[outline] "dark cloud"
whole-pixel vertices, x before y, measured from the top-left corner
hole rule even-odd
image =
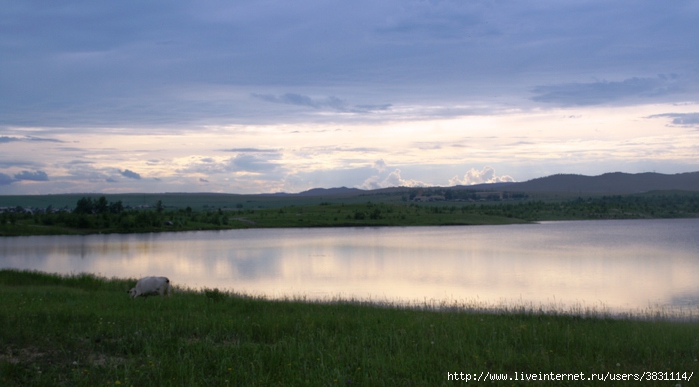
[[[125,177],[132,179],[140,180],[141,178],[140,174],[137,173],[127,169],[126,170],[120,171],[120,174]]]
[[[60,140],[48,138],[31,137],[27,137],[28,142],[29,141],[36,142],[47,142],[62,143],[65,142]]]
[[[466,5],[455,2],[446,2],[413,2],[408,7],[403,7],[390,18],[375,28],[376,33],[387,39],[403,40],[410,39],[414,41],[436,43],[452,41],[462,42],[467,40],[479,38],[488,35],[498,34],[498,28],[484,19],[482,6],[476,2]]]
[[[311,97],[299,94],[289,93],[278,96],[266,94],[260,94],[252,93],[251,96],[262,100],[268,102],[292,105],[310,107],[314,108],[318,108],[324,105],[324,103],[320,101],[314,101]]]
[[[664,114],[653,115],[646,118],[668,118],[672,119],[671,124],[676,126],[691,127],[699,127],[699,113],[668,113]]]
[[[28,171],[22,171],[22,172],[14,175],[15,179],[17,180],[40,181],[47,181],[49,180],[48,176],[45,172],[41,171],[32,172]]]
[[[330,110],[339,112],[356,113],[368,113],[380,111],[386,111],[391,109],[392,104],[366,104],[352,105],[337,97],[331,96],[320,98],[315,98],[305,95],[290,93],[280,95],[262,94],[252,93],[251,97],[267,102],[281,104],[299,106],[322,110]]]
[[[111,181],[136,189],[195,183],[201,175],[224,190],[253,189],[263,180],[284,184],[297,167],[283,161],[305,156],[312,169],[335,168],[338,163],[321,164],[322,158],[309,147],[327,148],[324,154],[367,150],[365,155],[340,154],[342,165],[365,165],[372,175],[371,160],[416,149],[398,149],[391,141],[354,140],[375,123],[387,123],[398,129],[402,122],[481,115],[494,116],[528,114],[534,105],[559,106],[662,104],[668,102],[696,102],[699,95],[699,51],[692,36],[699,36],[699,9],[692,1],[650,2],[560,1],[520,2],[512,0],[401,0],[338,2],[268,0],[223,2],[143,1],[94,2],[74,0],[53,2],[30,0],[1,3],[0,21],[0,170],[8,174],[1,180],[10,185],[18,171],[48,171],[54,188],[69,183],[81,190]],[[420,141],[429,149],[463,146],[435,133],[419,133],[408,126],[396,133],[405,145]],[[145,144],[137,151],[123,149],[120,141],[97,141],[101,134],[118,135],[162,135],[159,145]],[[200,154],[199,139],[181,152],[175,144],[189,143],[186,134],[235,139],[228,143],[211,141],[210,154]],[[661,118],[672,125],[698,127],[695,115],[669,113]],[[141,159],[131,161],[162,165],[152,172],[122,171],[125,157]],[[192,172],[156,185],[154,176],[169,168]],[[319,186],[329,182],[344,185],[336,171],[311,174]],[[38,184],[15,184],[3,190],[36,189]],[[463,149],[463,157],[470,160],[485,156]],[[287,142],[279,141],[278,133],[297,133]],[[254,142],[246,142],[247,135],[263,126]],[[463,132],[477,132],[479,127],[466,124]],[[383,167],[382,183],[394,168]],[[68,163],[74,157],[94,164]],[[344,131],[340,137],[330,133],[338,127]],[[401,181],[400,174],[394,171],[391,181]],[[413,175],[401,164],[403,176]],[[244,187],[235,185],[242,180],[250,184]]]
[[[73,0],[49,5],[31,0],[0,8],[2,39],[0,46],[0,126],[44,126],[64,130],[115,127],[129,131],[132,126],[151,127],[281,122],[328,119],[326,114],[310,114],[302,109],[276,109],[259,101],[337,113],[346,120],[366,119],[360,113],[393,111],[390,120],[415,118],[415,107],[404,117],[394,106],[461,106],[489,98],[506,107],[514,100],[527,103],[524,93],[534,87],[534,101],[578,105],[620,101],[624,95],[657,91],[648,75],[673,71],[689,77],[688,95],[696,97],[698,52],[692,39],[677,38],[699,34],[698,11],[690,2],[644,2],[629,8],[625,3],[592,2],[544,2],[536,3],[444,0],[440,1],[398,0],[319,3],[315,1],[209,2],[202,4],[157,1],[146,4],[133,0],[104,3],[89,3]],[[579,83],[580,74],[607,79],[628,79],[620,82]],[[269,90],[296,90],[288,94]]]
[[[379,111],[383,111],[390,110],[393,105],[391,104],[375,104],[373,105],[355,105],[353,109],[351,110],[354,112],[364,112]]]
[[[15,137],[1,136],[0,137],[0,143],[6,143],[20,141],[20,139]]]
[[[0,173],[0,186],[3,185],[7,185],[11,184],[16,181],[10,176],[3,173]]]
[[[20,168],[37,169],[43,167],[43,163],[35,161],[17,160],[0,160],[0,168]]]
[[[633,98],[645,98],[658,97],[679,92],[679,87],[675,81],[677,77],[673,76],[669,78],[665,76],[660,76],[656,78],[631,78],[620,81],[602,81],[587,83],[574,83],[533,87],[532,92],[537,95],[531,98],[532,101],[557,104],[566,106],[603,104]]]
[[[62,141],[55,139],[35,137],[18,137],[4,136],[0,136],[0,144],[3,143],[31,141],[32,142],[53,142],[60,143],[64,141]]]

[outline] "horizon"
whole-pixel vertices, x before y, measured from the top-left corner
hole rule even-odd
[[[403,1],[344,3],[314,1],[246,3],[168,1],[100,3],[71,0],[51,5],[31,0],[19,3],[0,0],[0,177],[0,195],[157,193],[210,193],[251,194],[298,193],[318,188],[440,187],[529,180],[559,174],[599,175],[610,172],[675,174],[699,171],[699,53],[687,37],[699,35],[699,5],[689,1],[665,2],[653,1],[633,6],[599,1],[576,3],[545,1],[524,4],[517,2]]]
[[[7,195],[0,193],[0,196],[20,196],[63,195],[176,195],[185,195],[189,194],[198,195],[228,195],[251,196],[300,195],[315,191],[356,190],[369,192],[392,189],[418,189],[422,188],[427,189],[483,189],[503,187],[520,183],[526,183],[537,180],[543,180],[559,176],[569,176],[593,178],[603,177],[602,176],[619,174],[632,176],[639,175],[647,175],[674,176],[686,174],[699,174],[699,170],[688,172],[682,172],[674,174],[665,174],[657,172],[648,172],[630,173],[618,171],[611,172],[607,172],[597,175],[590,175],[567,173],[558,173],[551,175],[537,177],[524,181],[514,181],[482,183],[467,185],[450,185],[452,186],[438,185],[408,186],[396,186],[373,188],[361,188],[341,186],[331,187],[313,187],[303,191],[293,192],[280,191],[278,192],[253,192],[249,193],[227,192],[195,191],[172,191],[150,192],[140,192],[136,191],[128,192],[73,192],[38,194]]]

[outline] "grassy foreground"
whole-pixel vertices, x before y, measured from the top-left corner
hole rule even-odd
[[[68,276],[0,269],[0,384],[4,386],[24,385],[121,386],[264,385],[445,385],[466,382],[453,380],[456,373],[473,374],[489,373],[513,379],[495,385],[530,385],[521,378],[553,373],[582,374],[586,380],[547,382],[543,385],[610,385],[608,381],[588,381],[593,373],[615,377],[624,374],[646,375],[660,380],[647,380],[633,385],[687,385],[696,384],[699,352],[699,328],[697,324],[610,319],[541,314],[531,312],[491,314],[381,307],[350,302],[310,303],[297,300],[274,301],[208,290],[177,290],[171,299],[155,297],[133,300],[124,292],[136,282],[131,279],[107,279],[84,274]]]

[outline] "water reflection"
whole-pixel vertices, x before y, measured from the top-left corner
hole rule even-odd
[[[699,268],[699,220],[674,220],[554,222],[534,225],[463,227],[311,229],[256,230],[124,235],[63,236],[0,238],[0,266],[62,273],[88,272],[110,277],[169,276],[174,283],[195,288],[214,287],[274,297],[305,296],[312,299],[336,297],[412,302],[424,300],[449,301],[474,300],[491,304],[506,302],[542,304],[559,303],[570,305],[603,306],[612,310],[644,309],[650,304],[699,306],[699,285],[693,275]]]

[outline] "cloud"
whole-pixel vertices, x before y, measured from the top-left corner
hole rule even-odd
[[[368,190],[393,187],[418,187],[427,186],[428,184],[417,180],[405,179],[401,176],[401,169],[396,169],[385,177],[378,175],[373,176],[365,180],[363,184],[359,188]]]
[[[251,93],[252,97],[266,102],[306,107],[321,110],[331,110],[339,112],[360,113],[365,113],[389,110],[393,104],[369,104],[351,105],[339,98],[334,96],[329,96],[322,98],[313,98],[309,96],[293,93],[288,93],[281,95]]]
[[[4,143],[17,142],[49,142],[62,143],[62,141],[55,139],[35,137],[30,136],[26,137],[18,137],[4,136],[0,136],[0,144]]]
[[[166,191],[198,184],[200,177],[211,181],[210,188],[230,192],[266,190],[292,175],[317,177],[306,184],[358,186],[370,177],[369,185],[410,184],[411,179],[445,184],[455,174],[460,182],[471,165],[492,165],[515,173],[518,164],[541,163],[541,168],[520,167],[529,171],[566,169],[560,164],[587,161],[565,157],[586,147],[596,163],[613,165],[609,151],[618,145],[593,131],[607,131],[614,124],[614,137],[633,141],[640,136],[676,137],[677,143],[661,150],[684,168],[697,165],[694,138],[674,136],[663,124],[697,128],[695,115],[670,115],[636,128],[628,113],[646,116],[695,108],[661,106],[668,102],[696,103],[699,95],[699,51],[692,36],[696,36],[699,10],[692,1],[638,2],[631,8],[624,2],[580,1],[399,0],[342,2],[294,1],[146,2],[134,0],[91,2],[68,0],[47,5],[33,0],[0,7],[0,169],[12,182],[19,171],[47,171],[52,184],[13,184],[2,191],[101,190],[158,189]],[[550,113],[584,116],[579,121],[562,123],[543,118]],[[73,157],[92,162],[92,168],[67,165]],[[639,106],[625,111],[588,106],[605,105]],[[382,157],[396,161],[402,170],[376,161]],[[311,188],[298,178],[294,187]],[[119,182],[119,186],[104,184],[106,180]]]
[[[121,176],[121,171],[110,167],[100,168],[96,168],[93,162],[89,162],[82,160],[73,160],[64,164],[67,169],[67,178],[72,181],[87,182],[105,182],[113,183],[118,182],[117,174]]]
[[[385,111],[389,110],[394,106],[391,104],[369,104],[367,105],[354,105],[353,109],[350,111],[359,113],[364,112],[372,112]]]
[[[265,173],[274,174],[283,170],[275,160],[281,156],[277,153],[268,152],[264,152],[248,153],[240,153],[233,157],[216,159],[209,157],[194,158],[186,167],[179,170],[176,172],[187,174],[191,173],[208,175],[210,179],[213,175],[223,175],[227,176],[233,173],[243,174],[248,173],[260,174]]]
[[[535,86],[531,91],[537,96],[531,97],[532,101],[557,104],[566,106],[595,105],[608,103],[630,98],[644,98],[657,97],[681,91],[676,82],[677,76],[660,76],[656,78],[629,78],[622,81],[600,81],[588,83],[570,83],[566,84]]]
[[[387,167],[387,166],[386,162],[382,159],[379,159],[374,162],[372,167],[380,172],[384,172]]]
[[[268,160],[265,158],[254,155],[246,154],[240,154],[235,157],[228,160],[228,170],[236,172],[240,172],[241,171],[258,173],[267,172],[271,172],[277,168],[277,164]]]
[[[645,118],[672,118],[671,124],[675,126],[688,127],[699,127],[699,113],[667,113],[661,114],[652,115]]]
[[[267,102],[291,105],[309,107],[318,109],[319,108],[327,108],[329,107],[335,109],[344,110],[346,104],[336,97],[330,96],[320,100],[314,99],[308,96],[293,93],[289,93],[277,96],[278,95],[262,94],[253,93],[251,96]]]
[[[228,149],[221,149],[220,151],[226,152],[243,153],[277,153],[281,150],[277,149],[271,149],[251,148],[232,148]]]
[[[494,168],[487,166],[480,171],[473,168],[466,173],[462,179],[456,176],[449,180],[449,186],[462,185],[470,185],[488,183],[513,182],[516,181],[511,177],[506,175],[500,176],[496,176]]]
[[[433,2],[404,2],[401,8],[374,29],[381,38],[396,41],[403,41],[410,40],[416,43],[428,44],[442,44],[452,42],[463,42],[492,35],[497,35],[501,32],[493,23],[489,23],[483,15],[483,9],[479,2],[471,2],[467,3],[447,1]]]
[[[89,5],[69,0],[51,8],[32,2],[0,10],[3,21],[7,20],[1,52],[3,74],[0,87],[0,125],[61,128],[139,130],[133,126],[153,128],[272,123],[333,118],[347,120],[367,119],[361,113],[390,111],[392,120],[413,118],[417,110],[438,106],[444,115],[474,104],[486,109],[512,107],[512,100],[528,106],[526,91],[534,87],[534,98],[546,103],[593,104],[620,98],[615,88],[648,88],[649,74],[671,71],[689,75],[696,89],[697,52],[691,39],[677,39],[695,33],[697,10],[688,2],[644,2],[633,7],[605,2],[545,2],[535,3],[443,0],[437,1],[397,0],[344,3],[311,1],[215,2],[195,5],[188,2],[163,2],[146,6],[134,0]],[[343,114],[310,114],[303,109],[274,109],[259,101]],[[575,83],[580,74],[621,82]],[[587,94],[590,88],[612,94],[602,97],[576,98],[568,94]],[[112,15],[132,15],[128,18],[116,18]]]
[[[0,136],[0,143],[6,143],[20,141],[22,140],[16,137],[2,136]]]
[[[400,186],[411,187],[426,186],[427,184],[423,182],[415,180],[409,179],[405,179],[401,177],[401,172],[398,168],[388,175],[388,177],[384,180],[382,184],[386,187],[393,187]]]
[[[127,169],[126,170],[120,171],[120,174],[125,177],[132,179],[140,180],[141,178],[140,174],[137,173]]]
[[[22,171],[21,173],[17,174],[14,175],[15,179],[19,181],[20,180],[35,181],[47,181],[49,180],[48,176],[45,172],[41,171],[32,172],[26,171]]]
[[[16,160],[0,160],[0,168],[27,168],[36,169],[44,166],[45,164],[39,160],[24,160],[18,159]]]
[[[0,173],[0,186],[3,185],[7,185],[11,184],[16,181],[10,176],[6,174],[2,173]]]

